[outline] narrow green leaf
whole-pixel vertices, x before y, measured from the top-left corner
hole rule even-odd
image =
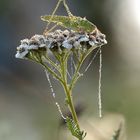
[[[67,117],[66,120],[67,126],[73,136],[77,137],[79,140],[83,140],[86,135],[87,134],[83,131],[80,131],[80,130],[75,123],[74,120],[70,119],[72,118]]]
[[[56,24],[69,29],[69,28],[73,30],[77,31],[81,30],[80,31],[92,32],[96,27],[96,26],[85,18],[83,18],[75,16],[67,17],[69,16],[61,16],[55,15],[52,17],[51,15],[47,15],[45,16],[41,16],[41,20],[49,22],[52,22]]]

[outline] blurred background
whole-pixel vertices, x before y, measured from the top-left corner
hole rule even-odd
[[[121,121],[125,122],[126,135],[128,140],[139,140],[140,134],[140,64],[140,0],[83,0],[67,0],[69,6],[73,14],[78,16],[85,17],[96,25],[106,35],[108,43],[103,49],[102,87],[103,111],[105,119],[101,120],[98,119],[98,79],[99,57],[97,57],[87,73],[78,83],[74,91],[74,101],[84,107],[84,111],[81,116],[86,124],[92,123],[91,131],[93,127],[103,133],[107,125],[112,131],[116,130],[114,122],[119,125]],[[23,60],[15,59],[16,48],[20,43],[20,39],[29,38],[35,34],[42,34],[46,24],[40,20],[40,16],[51,13],[56,4],[57,0],[40,0],[36,1],[32,0],[28,1],[29,0],[0,0],[0,140],[58,140],[58,134],[61,140],[64,134],[63,127],[60,126],[61,118],[51,96],[49,85],[45,77],[43,68],[34,63]],[[53,82],[56,93],[57,99],[61,106],[65,103],[61,98],[64,98],[64,94],[60,86],[57,82]],[[62,4],[56,14],[66,14],[66,13]],[[64,111],[67,109],[63,108],[61,109]]]

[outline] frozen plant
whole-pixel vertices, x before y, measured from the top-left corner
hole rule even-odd
[[[49,76],[50,75],[58,81],[62,86],[64,90],[66,96],[65,100],[71,114],[72,118],[67,116],[63,116],[61,109],[58,103],[56,102],[58,109],[66,123],[68,128],[73,136],[80,140],[83,140],[87,133],[80,128],[76,112],[73,103],[72,92],[75,85],[77,81],[82,75],[80,72],[81,67],[87,57],[92,53],[94,49],[98,48],[101,53],[101,46],[106,44],[107,42],[104,34],[99,31],[96,26],[85,18],[78,17],[72,15],[65,1],[66,0],[59,0],[56,7],[51,15],[41,16],[41,19],[48,22],[46,29],[42,35],[35,35],[29,39],[25,39],[21,40],[21,44],[17,48],[17,52],[15,56],[17,58],[25,59],[34,61],[43,66],[45,70],[47,78],[49,82],[52,93],[53,91],[53,96],[55,99],[55,94],[53,90]],[[65,8],[69,16],[62,16],[54,15],[61,2],[63,2]],[[69,69],[68,64],[71,59],[71,73]],[[60,27],[61,25],[61,29],[55,30],[55,27]],[[52,23],[53,27],[49,28]],[[101,104],[99,104],[99,105],[101,109]],[[62,27],[64,28],[62,31]]]

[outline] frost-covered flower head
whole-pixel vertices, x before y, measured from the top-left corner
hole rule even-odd
[[[27,58],[29,53],[36,50],[37,52],[37,50],[41,50],[43,47],[46,51],[46,47],[45,38],[43,35],[35,35],[30,39],[25,39],[21,40],[21,42],[20,46],[17,47],[17,52],[15,56],[17,58]]]
[[[64,53],[65,52],[79,50],[80,50],[82,54],[82,51],[85,51],[92,47],[97,48],[95,47],[99,47],[107,43],[106,38],[105,40],[105,35],[98,31],[99,30],[94,30],[94,31],[90,33],[82,32],[76,32],[72,30],[63,30],[65,31],[59,30],[57,30],[53,32],[50,32],[46,35],[35,35],[29,39],[27,39],[21,40],[21,43],[19,47],[17,47],[17,52],[15,56],[17,58],[29,58],[29,54],[32,54],[34,51],[34,54],[45,55],[43,54],[48,55],[48,50],[52,52],[52,53],[54,52],[60,54]]]

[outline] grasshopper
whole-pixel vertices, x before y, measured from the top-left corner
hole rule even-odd
[[[64,16],[52,15],[54,16],[50,15],[44,15],[46,16],[41,16],[41,20],[54,23],[57,25],[61,26],[65,28],[74,30],[75,31],[80,31],[91,32],[96,29],[97,29],[96,26],[85,18],[83,18],[75,16]]]

